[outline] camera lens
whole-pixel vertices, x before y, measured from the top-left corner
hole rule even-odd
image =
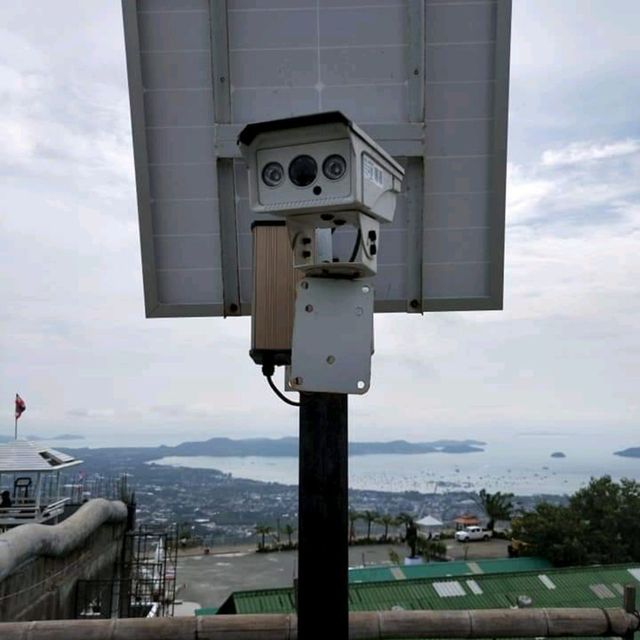
[[[290,164],[288,172],[290,180],[297,186],[304,187],[308,186],[316,179],[317,173],[317,163],[311,156],[305,155],[300,155],[293,159]]]
[[[326,177],[331,180],[337,180],[343,177],[346,171],[346,160],[341,156],[337,154],[333,154],[326,158],[323,164],[323,172]]]
[[[263,182],[268,186],[273,187],[278,186],[282,182],[284,175],[284,170],[281,164],[274,162],[270,162],[263,168],[262,177]]]

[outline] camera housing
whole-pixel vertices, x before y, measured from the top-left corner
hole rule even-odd
[[[373,331],[374,289],[372,283],[361,279],[375,276],[381,239],[380,224],[392,222],[404,175],[404,168],[341,112],[328,112],[246,125],[239,135],[238,142],[248,167],[249,198],[252,211],[272,214],[285,219],[294,269],[304,276],[296,290],[289,383],[291,388],[301,391],[363,394],[369,389]],[[256,263],[255,268],[268,277],[273,270]],[[274,295],[268,308],[277,309]]]
[[[405,170],[372,139],[342,113],[335,111],[249,124],[239,134],[238,143],[248,166],[250,205],[253,211],[268,213],[284,217],[304,215],[309,221],[309,215],[336,212],[361,212],[381,222],[391,222],[394,215],[397,195],[400,191]]]

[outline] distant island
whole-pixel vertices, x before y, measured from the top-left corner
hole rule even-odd
[[[396,454],[450,453],[471,453],[485,451],[482,447],[486,446],[486,443],[474,440],[463,440],[459,441],[451,440],[440,440],[431,442],[413,443],[403,440],[397,440],[386,442],[373,442],[349,443],[349,455]],[[297,437],[295,440],[297,449]]]
[[[640,447],[632,447],[620,451],[614,452],[614,455],[621,456],[621,457],[640,458]]]
[[[244,439],[214,438],[204,441],[182,443],[176,446],[138,447],[118,447],[104,448],[105,451],[119,451],[138,458],[150,460],[170,456],[259,457],[297,457],[299,447],[298,438],[292,437],[279,438],[281,439],[260,438]],[[470,453],[483,452],[486,443],[476,440],[442,440],[414,443],[403,440],[396,440],[387,442],[359,442],[349,443],[349,455],[402,454],[449,453]],[[81,458],[85,452],[94,451],[98,449],[78,448],[71,451]]]
[[[566,454],[565,453],[560,451],[555,451],[557,452],[553,452],[550,457],[553,458],[566,458]]]
[[[86,438],[80,435],[63,433],[55,436],[43,436],[31,434],[23,436],[19,433],[19,439],[25,439],[31,441],[64,441],[83,440]],[[0,443],[7,443],[15,440],[13,436],[0,435]]]

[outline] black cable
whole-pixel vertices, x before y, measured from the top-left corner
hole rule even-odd
[[[362,237],[361,230],[362,229],[358,229],[356,240],[351,256],[349,262],[354,262],[357,256],[358,251],[360,246]]]
[[[272,375],[266,375],[267,380],[271,388],[278,397],[284,402],[292,406],[300,406],[300,402],[296,402],[289,399],[279,390],[273,381]]]

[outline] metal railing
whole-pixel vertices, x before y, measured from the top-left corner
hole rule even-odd
[[[34,522],[38,523],[45,522],[60,515],[64,512],[64,505],[69,502],[69,498],[65,497],[48,504],[46,503],[38,505],[34,499],[16,499],[13,503],[11,507],[4,507],[0,508],[0,527],[10,525],[23,524],[27,522]]]

